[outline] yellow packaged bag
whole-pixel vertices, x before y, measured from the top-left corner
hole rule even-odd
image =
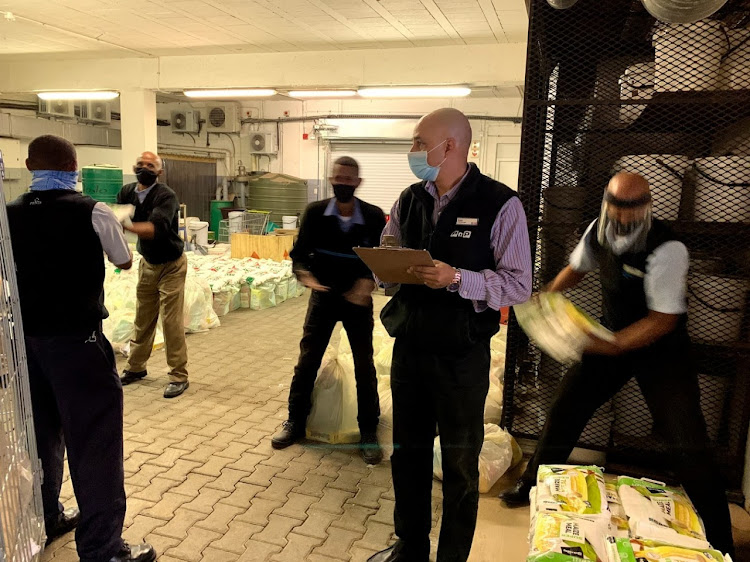
[[[536,507],[538,511],[557,511],[585,515],[601,515],[609,517],[603,473],[600,467],[592,466],[551,465],[541,465],[538,471],[537,482]]]
[[[606,546],[610,562],[732,562],[730,557],[712,549],[698,550],[656,542],[633,539],[608,537]]]
[[[610,528],[606,519],[600,518],[591,518],[559,512],[542,512],[536,514],[531,526],[530,549],[526,562],[607,562],[606,539]]]

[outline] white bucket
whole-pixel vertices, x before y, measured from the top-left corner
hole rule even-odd
[[[195,243],[200,246],[208,247],[208,235],[209,223],[199,220],[189,221],[188,229],[190,234],[190,240],[195,236],[196,238]]]
[[[746,297],[750,284],[749,280],[715,275],[706,275],[694,273],[689,276],[688,287],[689,285],[688,331],[691,338],[707,342],[722,343],[737,341],[740,337],[742,320]]]
[[[695,198],[695,220],[709,222],[741,222],[750,223],[750,156],[723,156],[696,159],[695,164],[696,173]]]
[[[283,229],[297,229],[297,216],[283,216],[282,219]]]
[[[233,233],[239,233],[243,231],[243,222],[245,211],[232,211],[228,213],[229,229],[230,234]]]
[[[628,67],[625,72],[620,78],[620,95],[621,101],[633,102],[631,101],[649,100],[653,97],[654,87],[654,80],[655,66],[653,62],[648,62],[644,63],[639,63]],[[645,109],[647,105],[629,105],[620,105],[619,117],[621,122],[627,124],[631,123],[637,119]]]
[[[721,74],[722,88],[729,90],[743,90],[750,89],[750,29],[735,29],[726,31],[729,39],[729,50],[721,61]]]
[[[614,168],[615,172],[625,171],[640,174],[648,181],[652,195],[653,205],[653,214],[656,218],[669,221],[674,221],[678,220],[681,201],[683,180],[690,161],[689,157],[682,155],[669,155],[648,154],[644,155],[625,155],[616,162]]]
[[[720,66],[722,57],[728,50],[727,40],[720,22],[713,20],[704,20],[687,24],[663,24],[655,33],[653,39],[655,50],[655,92],[683,91],[699,91],[718,90],[720,86]]]

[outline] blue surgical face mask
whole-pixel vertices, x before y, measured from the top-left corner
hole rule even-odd
[[[78,177],[78,171],[34,170],[32,173],[32,182],[30,188],[33,191],[68,190],[75,190]]]
[[[435,181],[439,175],[440,167],[445,161],[446,159],[436,166],[432,166],[428,164],[428,154],[446,142],[446,139],[429,151],[420,151],[408,153],[408,157],[409,165],[413,174],[418,178],[425,181]]]

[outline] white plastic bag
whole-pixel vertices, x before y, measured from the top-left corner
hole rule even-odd
[[[275,288],[276,302],[278,305],[286,301],[288,297],[288,292],[289,286],[288,279],[281,279],[277,284]]]
[[[218,317],[224,316],[229,313],[232,299],[232,292],[228,288],[213,294],[213,309]]]
[[[508,432],[494,424],[484,424],[484,441],[479,458],[479,493],[488,493],[492,487],[505,473],[522,459],[522,451],[514,439]],[[440,437],[435,438],[433,453],[433,472],[435,477],[442,480],[443,476]]]
[[[220,325],[219,319],[213,308],[213,295],[208,284],[204,281],[189,277],[186,281],[185,288],[183,320],[186,332],[193,333],[204,332]]]
[[[491,378],[489,389],[486,400],[484,410],[484,424],[500,424],[502,414],[503,392],[503,388],[501,384],[496,384],[496,379]]]
[[[312,394],[312,409],[307,421],[306,430],[307,437],[312,440],[333,444],[358,442],[360,437],[357,419],[358,407],[355,376],[352,356],[348,354],[338,354],[334,349],[329,347],[323,360]]]
[[[390,384],[390,377],[384,377],[379,379],[378,390],[380,406],[380,413],[379,424],[377,430],[377,437],[385,460],[390,459],[393,453],[393,406],[391,389]]]
[[[270,283],[265,283],[251,288],[250,299],[250,308],[253,310],[264,310],[276,306],[275,286]]]

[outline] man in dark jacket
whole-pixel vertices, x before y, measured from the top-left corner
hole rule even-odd
[[[297,242],[291,253],[294,270],[299,280],[312,290],[300,348],[301,352],[290,389],[288,418],[283,429],[272,441],[273,447],[279,449],[287,447],[304,437],[306,421],[311,409],[311,396],[321,361],[336,323],[342,321],[352,348],[357,386],[358,410],[362,456],[367,464],[378,464],[383,458],[377,442],[376,431],[380,414],[376,374],[373,361],[372,333],[374,328],[372,293],[375,287],[371,272],[353,251],[353,246],[373,247],[378,245],[385,218],[382,210],[355,197],[354,192],[361,182],[358,163],[350,157],[341,157],[334,163],[331,183],[336,197],[310,204],[303,218]]]
[[[101,323],[108,315],[104,305],[105,252],[111,262],[123,269],[131,268],[132,257],[118,220],[110,208],[76,192],[77,158],[74,146],[60,137],[46,135],[34,139],[29,146],[26,164],[33,177],[29,191],[7,206],[24,332],[37,448],[43,470],[42,499],[48,544],[58,537],[76,528],[76,549],[82,562],[152,562],[157,558],[154,549],[146,544],[127,546],[121,537],[126,508],[123,457],[123,395],[112,348],[102,332]],[[59,501],[66,449],[72,483],[80,510],[72,508],[64,510]],[[65,272],[54,281],[54,290],[50,289],[49,262],[40,252],[64,258]],[[60,240],[61,234],[72,246],[68,249]]]
[[[138,181],[124,186],[118,195],[117,203],[134,205],[135,211],[132,224],[126,224],[124,228],[138,235],[138,250],[142,256],[139,266],[139,276],[135,325],[135,336],[132,342],[127,368],[120,379],[125,386],[147,376],[146,365],[152,351],[159,315],[162,320],[170,382],[165,389],[164,398],[172,398],[180,395],[189,387],[187,367],[188,360],[183,317],[185,280],[187,272],[187,260],[184,254],[184,243],[178,233],[179,202],[175,193],[165,184],[159,182],[158,177],[164,172],[161,157],[151,152],[144,152],[137,160],[134,170]]]
[[[575,286],[590,272],[598,270],[602,288],[604,322],[614,333],[614,342],[594,338],[580,363],[571,368],[561,382],[548,414],[534,455],[516,486],[499,495],[511,507],[526,505],[540,465],[565,463],[586,424],[597,409],[613,397],[632,377],[636,378],[654,420],[654,428],[660,433],[673,460],[672,467],[704,521],[708,539],[720,552],[734,554],[731,526],[726,495],[719,479],[709,450],[705,424],[700,405],[698,378],[691,356],[687,324],[687,294],[688,250],[663,222],[651,219],[651,197],[648,182],[639,175],[623,172],[613,177],[606,191],[600,217],[591,224],[571,256],[570,263],[550,284],[548,291],[564,291]]]
[[[383,234],[395,237],[404,247],[430,250],[435,266],[414,268],[423,285],[403,285],[382,311],[381,318],[390,335],[395,337],[391,376],[394,447],[392,465],[396,502],[394,518],[398,543],[372,557],[371,562],[428,562],[430,549],[433,444],[437,424],[441,444],[443,475],[443,518],[437,558],[438,562],[466,562],[473,540],[479,501],[479,455],[484,438],[483,411],[489,385],[490,339],[499,329],[501,308],[528,300],[531,288],[531,260],[525,215],[519,199],[510,188],[484,175],[467,160],[473,133],[468,119],[458,110],[445,108],[423,117],[415,127],[413,148],[409,154],[410,169],[422,181],[407,188],[395,204]]]

